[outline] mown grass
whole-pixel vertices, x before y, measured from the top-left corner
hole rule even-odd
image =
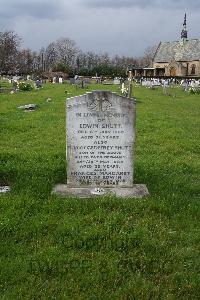
[[[146,183],[150,193],[149,199],[118,199],[114,197],[105,197],[81,200],[74,198],[61,198],[50,194],[54,183],[66,183],[65,139],[65,109],[66,89],[71,96],[81,94],[84,90],[66,85],[46,85],[40,91],[22,92],[15,94],[0,94],[1,120],[1,169],[0,184],[11,185],[11,193],[0,195],[0,250],[1,256],[0,279],[0,299],[7,299],[199,299],[200,292],[199,275],[200,264],[199,247],[200,243],[199,212],[199,169],[200,107],[199,96],[184,93],[178,88],[170,89],[171,96],[164,96],[161,89],[151,90],[134,85],[133,94],[137,101],[137,134],[135,152],[135,183]],[[17,106],[34,102],[40,107],[33,112],[18,111]],[[115,86],[91,85],[86,91],[97,89],[110,89],[118,92]],[[45,102],[48,97],[52,97],[52,102]]]

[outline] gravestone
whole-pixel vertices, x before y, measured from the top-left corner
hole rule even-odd
[[[135,127],[135,101],[108,91],[93,91],[77,97],[68,98],[66,103],[67,109],[67,132],[66,136],[67,160],[67,184],[60,184],[54,187],[53,192],[64,196],[69,195],[75,195],[81,197],[94,197],[94,195],[115,195],[121,197],[142,197],[148,195],[148,191],[145,185],[141,184],[133,184]]]
[[[75,84],[75,78],[70,78],[70,84]]]
[[[120,83],[120,79],[116,78],[115,78],[113,82],[114,85],[120,85],[121,81]]]
[[[91,84],[91,82],[90,78],[85,78],[84,81],[86,84]]]

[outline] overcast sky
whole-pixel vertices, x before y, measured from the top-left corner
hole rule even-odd
[[[61,37],[67,37],[73,39],[76,43],[78,47],[84,51],[93,51],[98,53],[107,52],[111,55],[141,56],[146,48],[154,45],[161,41],[179,40],[185,12],[187,15],[188,38],[200,38],[200,0],[1,0],[0,19],[0,31],[7,30],[14,30],[23,40],[23,47],[35,50],[45,47],[51,42]]]

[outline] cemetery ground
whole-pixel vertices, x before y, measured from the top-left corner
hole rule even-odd
[[[11,185],[11,193],[0,194],[0,251],[1,255],[0,280],[0,299],[7,299],[199,299],[200,291],[199,277],[200,263],[199,247],[200,243],[199,212],[199,177],[200,103],[199,95],[184,93],[178,86],[170,90],[171,96],[164,96],[161,88],[153,90],[138,86],[133,86],[133,93],[136,100],[136,133],[134,183],[145,183],[151,195],[145,199],[120,199],[113,197],[103,197],[91,199],[61,198],[51,194],[52,187],[57,183],[66,183],[65,126],[65,109],[66,89],[69,96],[82,94],[89,90],[108,89],[119,92],[116,86],[91,85],[86,89],[77,89],[71,85],[47,84],[42,89],[29,92],[19,92],[15,94],[0,94],[1,128],[1,152],[0,185]],[[38,104],[37,110],[30,112],[21,111],[16,107],[29,103]],[[50,96],[51,102],[45,102]]]

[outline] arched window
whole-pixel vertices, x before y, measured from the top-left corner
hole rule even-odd
[[[191,69],[191,75],[194,75],[196,70],[196,65],[194,64],[192,64]]]

